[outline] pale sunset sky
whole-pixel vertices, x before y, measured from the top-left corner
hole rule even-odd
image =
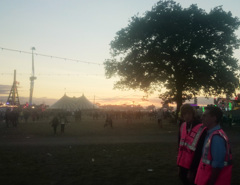
[[[110,43],[120,29],[126,27],[131,17],[137,14],[142,15],[145,11],[149,11],[158,0],[1,0],[0,3],[0,76],[0,101],[5,102],[13,82],[13,73],[15,68],[17,72],[18,89],[21,105],[29,96],[30,82],[29,78],[32,71],[32,56],[28,54],[6,50],[2,48],[31,52],[31,47],[36,47],[35,53],[42,54],[70,59],[74,59],[79,61],[65,60],[34,55],[35,69],[35,75],[37,79],[34,84],[33,103],[41,103],[52,104],[62,97],[65,93],[71,97],[80,97],[83,93],[90,101],[98,103],[103,104],[140,104],[145,106],[153,104],[158,106],[160,102],[156,93],[148,97],[148,101],[141,101],[145,93],[138,91],[123,91],[113,89],[113,84],[118,79],[106,79],[103,63],[106,59],[110,58]],[[234,16],[240,17],[240,0],[175,0],[185,8],[193,4],[197,4],[200,8],[204,9],[208,12],[212,8],[221,5],[225,11],[231,11]],[[240,59],[240,50],[236,50],[235,57]],[[236,34],[240,37],[239,29]]]

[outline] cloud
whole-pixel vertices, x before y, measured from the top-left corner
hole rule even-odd
[[[11,87],[10,85],[0,85],[0,95],[5,95],[10,93]]]
[[[54,104],[57,100],[58,99],[52,99],[44,97],[40,98],[33,97],[33,103],[37,105],[43,104],[50,105]],[[19,100],[21,105],[27,103],[25,102],[29,102],[29,97],[25,97],[19,96]],[[0,102],[5,103],[7,102],[8,96],[4,95],[1,96],[0,94]]]

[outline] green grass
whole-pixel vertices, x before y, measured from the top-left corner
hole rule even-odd
[[[53,136],[53,132],[47,121],[35,123],[21,123],[18,128],[10,128],[0,127],[0,133],[3,140],[0,142],[0,182],[5,185],[85,185],[153,185],[157,184],[170,185],[182,184],[178,181],[176,162],[177,151],[176,146],[177,126],[165,122],[163,129],[159,129],[154,121],[150,121],[146,119],[129,123],[122,121],[114,121],[114,128],[103,128],[104,120],[93,121],[92,119],[86,118],[80,123],[72,123],[67,125],[65,134],[61,135]],[[227,133],[232,141],[234,164],[232,184],[235,185],[239,184],[240,180],[239,174],[240,170],[240,144],[239,128],[227,129]],[[75,138],[80,141],[75,144],[69,144],[67,143],[59,145],[49,144],[24,145],[28,137],[33,140],[47,139],[61,142],[62,139]],[[88,143],[81,143],[81,140],[89,137],[96,138],[105,138],[104,142],[92,141]],[[127,138],[126,142],[111,142],[112,139],[117,139],[119,138]],[[11,144],[12,140],[23,140],[20,145]],[[149,140],[149,137],[156,138],[156,141]],[[139,139],[144,142],[135,142]],[[7,144],[1,144],[2,141]]]
[[[34,184],[38,185],[47,184],[109,184],[127,184],[131,185],[134,184],[177,184],[178,180],[176,174],[176,165],[174,164],[169,165],[169,161],[176,162],[171,158],[175,158],[175,147],[167,144],[115,144],[111,145],[105,144],[93,145],[71,146],[45,147],[4,147],[4,151],[1,151],[1,171],[0,180],[6,184],[19,184],[20,181],[23,184]]]

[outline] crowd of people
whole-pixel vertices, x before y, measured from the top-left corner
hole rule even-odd
[[[82,114],[94,120],[105,119],[105,124],[104,122],[103,127],[109,126],[113,129],[113,122],[116,120],[121,120],[125,121],[130,124],[136,120],[142,119],[146,117],[152,120],[156,120],[158,112],[156,111],[141,111],[121,110],[123,111],[115,110],[102,110],[98,109],[92,110],[83,110],[85,111],[78,110],[74,111],[56,110],[44,110],[40,107],[33,107],[35,108],[29,107],[25,108],[21,107],[7,107],[0,110],[0,122],[6,124],[6,127],[17,127],[19,123],[30,123],[46,121],[50,121],[50,125],[51,125],[55,135],[60,124],[61,128],[61,133],[64,133],[64,128],[66,123],[70,121],[76,123],[80,123],[82,119]],[[167,117],[167,112],[162,114],[162,119],[166,119],[164,118]],[[67,120],[68,117],[71,120]]]
[[[33,122],[44,119],[45,118],[48,116],[46,113],[37,109],[27,108],[24,109],[19,107],[8,107],[0,110],[0,119],[1,123],[3,121],[5,122],[7,127],[11,126],[16,127],[20,123],[18,122],[23,122],[27,123],[31,118],[32,123]]]

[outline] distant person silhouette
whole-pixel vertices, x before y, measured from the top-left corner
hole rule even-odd
[[[59,118],[56,116],[54,116],[54,117],[51,122],[50,122],[52,127],[53,127],[54,134],[55,136],[57,132],[57,128],[59,124]]]

